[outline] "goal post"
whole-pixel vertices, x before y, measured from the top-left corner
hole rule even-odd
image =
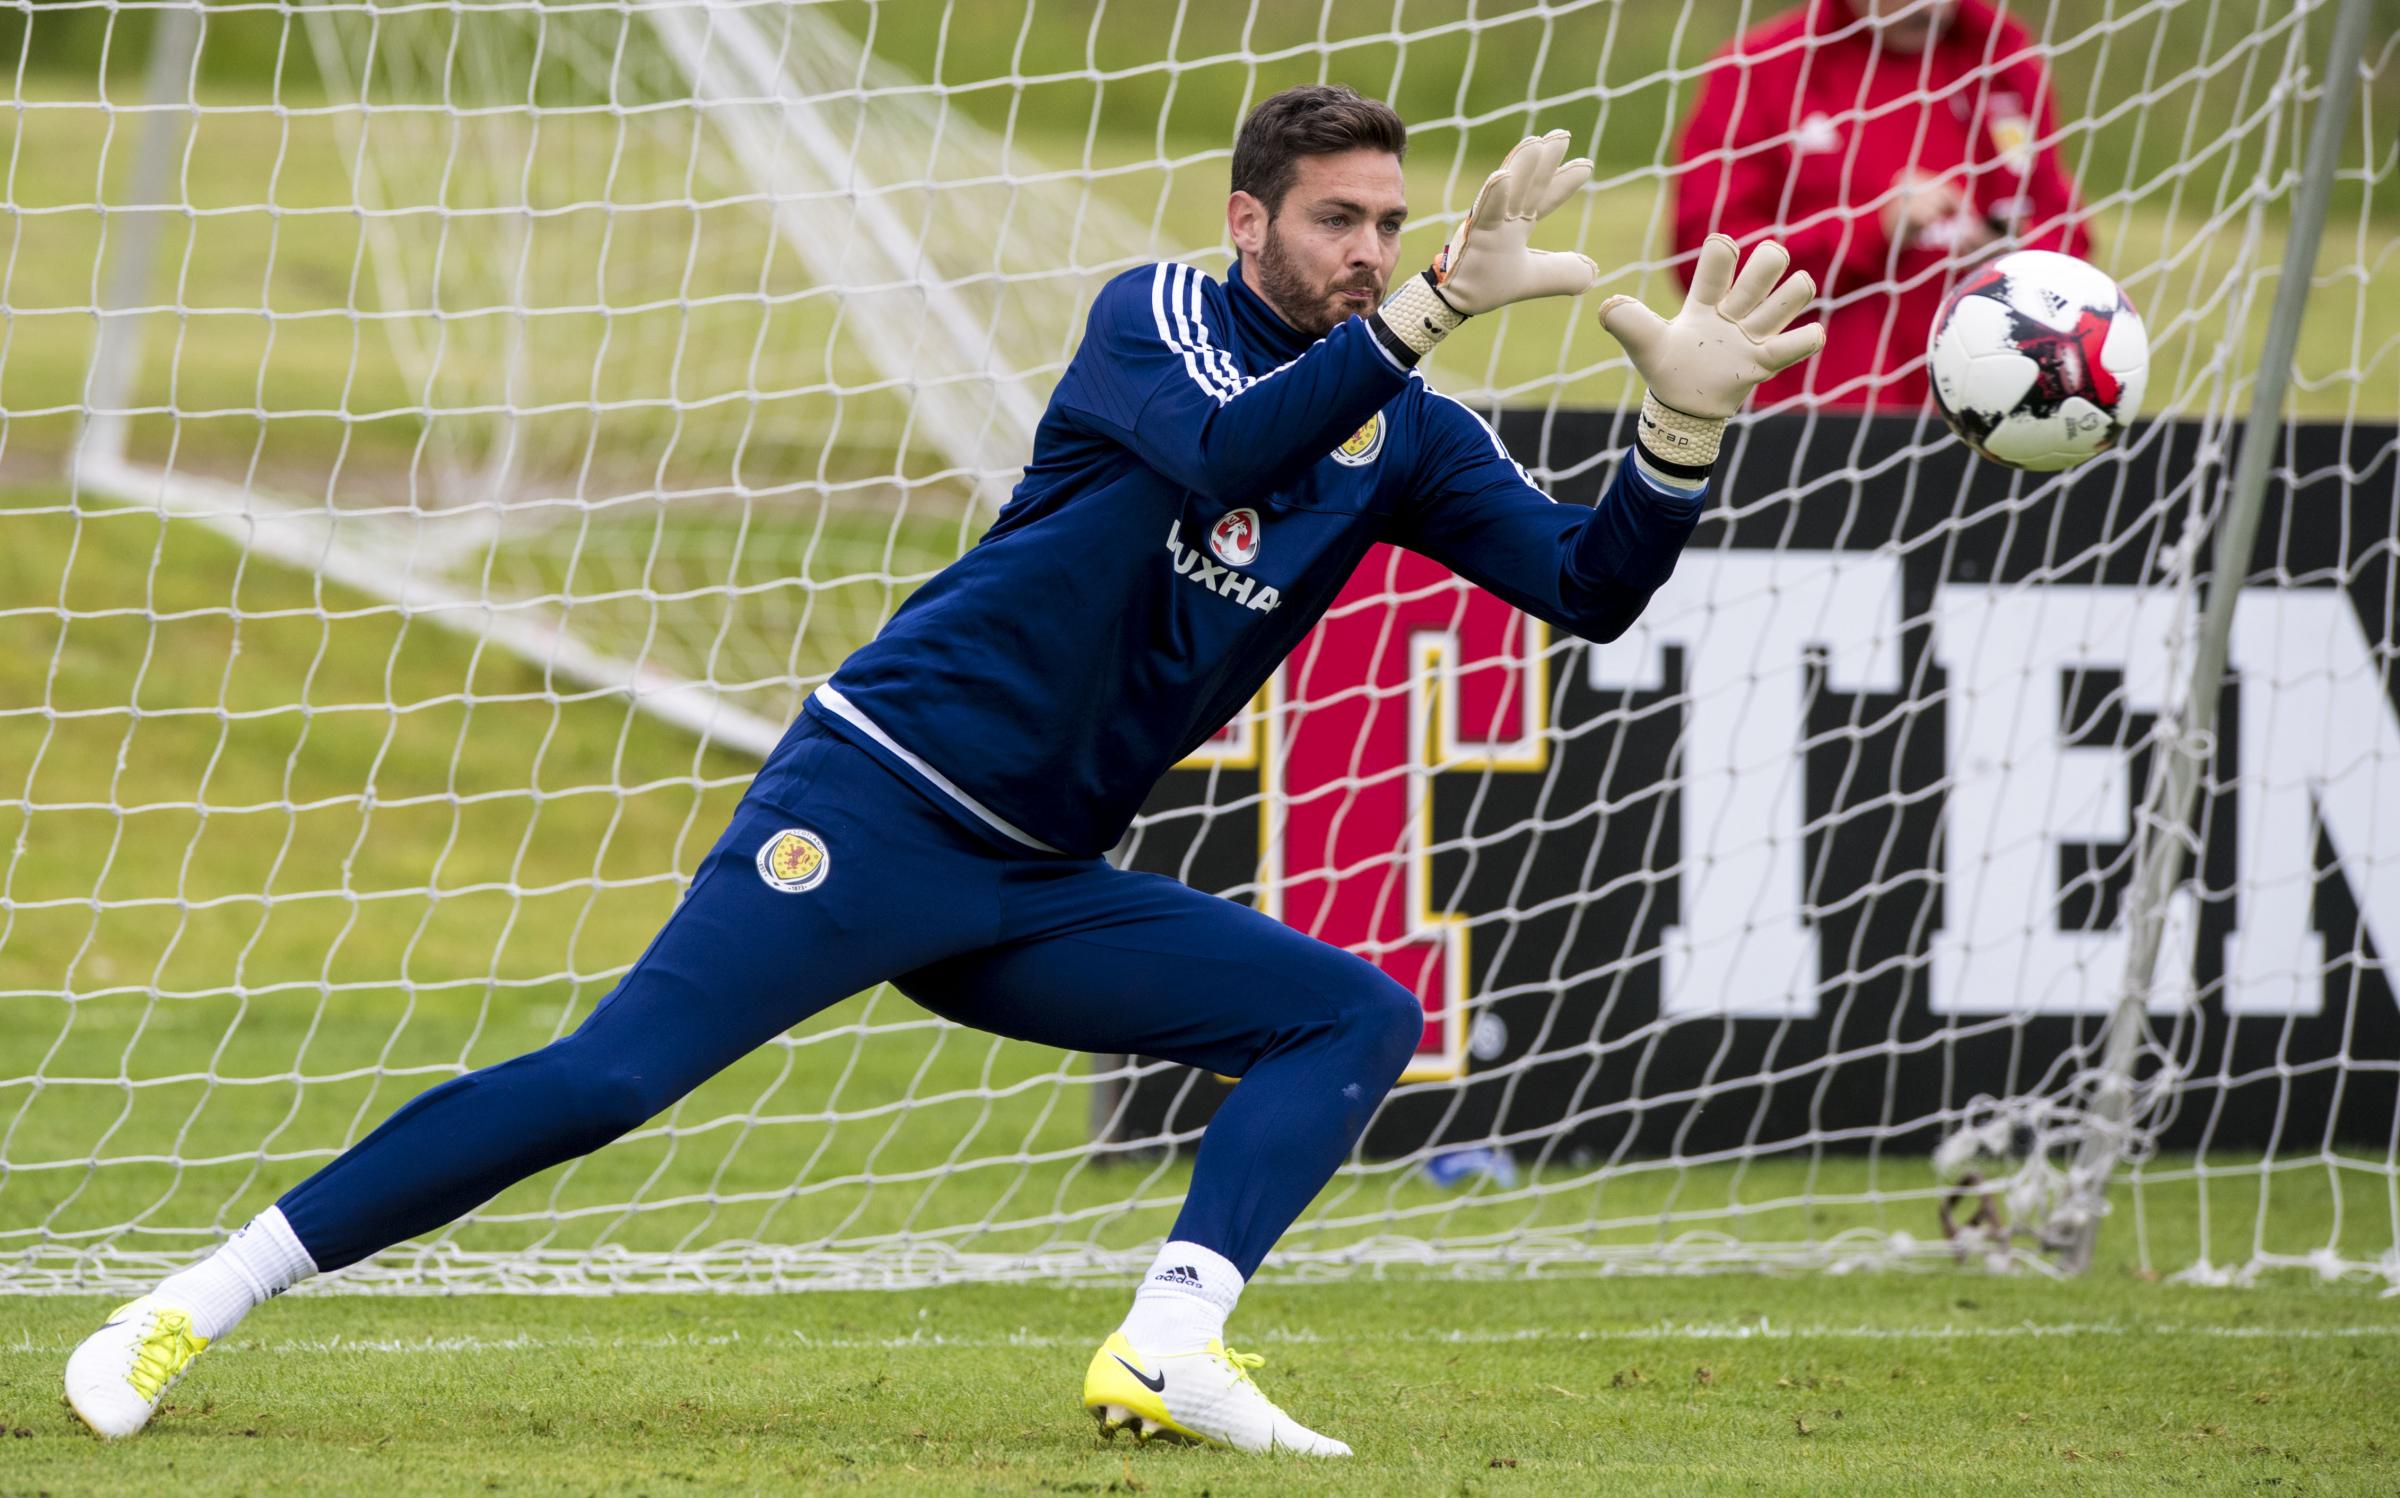
[[[2292,367],[2366,37],[2366,0],[2342,0],[2330,42],[2304,164],[2292,204],[2291,229],[2238,452],[2214,530],[2213,553],[2187,686],[2162,729],[2134,845],[2125,979],[2105,1032],[2065,1196],[2040,1228],[2075,1273],[2090,1267],[2111,1172],[2141,1128],[2133,1120],[2140,1056],[2150,1036],[2147,1009],[2175,893],[2183,883],[2192,840],[2192,821],[2222,702],[2234,610],[2254,552],[2272,452],[2278,443]],[[2154,1083],[2146,1089],[2154,1107],[2165,1089]],[[2174,1082],[2170,1058],[2164,1080]]]
[[[1528,130],[1567,127],[1598,161],[1594,188],[1550,222],[1618,291],[1672,304],[1680,124],[1767,5],[1090,3],[78,0],[0,13],[13,70],[0,325],[0,1291],[126,1288],[207,1247],[423,1088],[565,1034],[639,954],[802,698],[990,521],[1104,280],[1158,257],[1225,272],[1224,175],[1242,113],[1281,86],[1335,80],[1392,100],[1412,125],[1403,266],[1429,257],[1501,150]],[[1425,1042],[1359,1151],[1270,1261],[1270,1273],[2117,1263],[2217,1280],[2286,1267],[2400,1283],[2400,1012],[2382,955],[2400,940],[2400,690],[2389,539],[2400,527],[2400,317],[2393,304],[2395,52],[2356,0],[2009,1],[2053,84],[2054,146],[2096,247],[2153,332],[2150,409],[2122,447],[2064,475],[2017,474],[1971,458],[1929,411],[1774,405],[1735,423],[1708,516],[1669,584],[1623,640],[1593,646],[1543,628],[1421,558],[1379,549],[1259,699],[1164,780],[1115,857],[1248,903],[1378,962],[1425,1002]],[[462,1222],[333,1278],[364,1289],[743,1289],[1121,1274],[1168,1228],[1223,1079],[1132,1056],[1071,1057],[950,1027],[884,988],[786,1034],[615,1146],[516,1187]],[[1477,318],[1427,365],[1564,502],[1592,500],[1629,442],[1630,372],[1585,301]],[[1930,89],[1806,118],[1750,151],[1807,163],[1878,111],[1981,109]],[[1873,35],[1861,21],[1780,45],[1811,54]],[[1885,304],[1889,280],[1836,290],[1847,306]]]

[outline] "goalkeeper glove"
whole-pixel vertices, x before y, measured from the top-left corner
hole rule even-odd
[[[1623,347],[1647,385],[1636,438],[1653,461],[1703,470],[1716,459],[1724,426],[1759,384],[1822,349],[1826,337],[1820,323],[1786,330],[1817,293],[1812,279],[1805,271],[1784,277],[1790,255],[1772,240],[1757,245],[1736,277],[1736,248],[1732,238],[1714,233],[1703,243],[1685,304],[1672,320],[1663,320],[1632,296],[1612,296],[1600,307],[1600,323]]]
[[[1468,317],[1533,297],[1582,294],[1597,281],[1597,266],[1583,254],[1534,250],[1528,244],[1533,228],[1589,181],[1593,164],[1587,159],[1564,160],[1571,137],[1564,130],[1522,140],[1484,183],[1468,213],[1428,270],[1406,281],[1381,309],[1382,324],[1416,357],[1422,357]]]

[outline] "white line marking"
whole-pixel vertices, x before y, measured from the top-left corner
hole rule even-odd
[[[1992,1326],[1781,1326],[1762,1322],[1667,1324],[1625,1329],[1457,1328],[1363,1336],[1332,1336],[1306,1329],[1264,1328],[1235,1340],[1254,1345],[1475,1345],[1555,1343],[1592,1344],[1710,1340],[1791,1342],[1813,1340],[1927,1341],[2131,1337],[2186,1338],[2239,1341],[2378,1339],[2400,1337],[2400,1324],[2281,1328],[2257,1325],[2086,1323],[2020,1323]],[[783,1331],[670,1334],[646,1338],[520,1335],[395,1338],[340,1335],[320,1338],[232,1339],[223,1345],[234,1350],[273,1354],[374,1353],[392,1355],[441,1355],[581,1349],[645,1350],[740,1345],[768,1348],[786,1344],[811,1350],[868,1351],[1089,1348],[1097,1338],[1017,1332],[1003,1335],[955,1335],[925,1331],[890,1337],[824,1337],[788,1328]],[[22,1331],[8,1352],[49,1354],[57,1350]]]

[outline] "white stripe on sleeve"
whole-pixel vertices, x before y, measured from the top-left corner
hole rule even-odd
[[[1242,375],[1230,351],[1212,343],[1203,316],[1204,272],[1180,262],[1160,262],[1154,270],[1150,302],[1155,329],[1163,346],[1181,358],[1188,377],[1219,406],[1289,368],[1298,360],[1289,360],[1258,377]],[[1400,367],[1377,341],[1377,352],[1398,371]]]
[[[1180,290],[1182,276],[1189,268],[1177,262],[1160,262],[1154,273],[1152,293],[1152,308],[1156,329],[1163,344],[1180,355],[1188,376],[1203,392],[1220,405],[1228,399],[1227,394],[1213,386],[1210,378],[1204,375],[1191,347],[1179,337],[1169,321],[1169,308],[1173,306],[1176,323],[1181,323]]]
[[[1546,499],[1554,499],[1534,481],[1530,474],[1508,451],[1497,432],[1481,414],[1457,399],[1433,388],[1419,372],[1412,372],[1412,377],[1422,385],[1427,394],[1448,402],[1466,413],[1484,432],[1497,455],[1511,466],[1522,481]]]
[[[1219,375],[1220,384],[1231,394],[1237,394],[1249,384],[1234,365],[1228,351],[1213,345],[1205,319],[1205,277],[1196,272],[1189,279],[1190,318],[1204,357]]]

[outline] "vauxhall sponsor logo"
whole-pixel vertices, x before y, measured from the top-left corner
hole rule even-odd
[[[1248,565],[1256,559],[1260,545],[1260,518],[1256,510],[1244,507],[1230,511],[1212,527],[1209,536],[1209,549],[1222,561],[1232,566]]]
[[[1279,590],[1214,559],[1200,549],[1184,543],[1179,521],[1171,523],[1167,544],[1177,574],[1251,610],[1269,612],[1280,605]],[[1219,555],[1237,556],[1245,562],[1258,555],[1260,526],[1254,511],[1236,511],[1217,524],[1211,541]]]

